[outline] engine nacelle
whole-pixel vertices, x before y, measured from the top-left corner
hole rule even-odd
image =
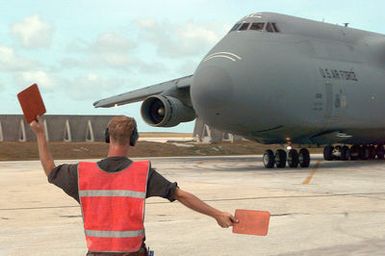
[[[159,127],[172,127],[177,125],[182,122],[186,122],[194,120],[196,117],[193,108],[186,106],[178,99],[170,96],[156,95],[155,96],[151,96],[144,100],[141,107],[141,114],[146,123],[152,126]]]

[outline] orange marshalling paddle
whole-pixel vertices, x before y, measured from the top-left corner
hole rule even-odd
[[[31,123],[33,120],[37,120],[37,116],[42,116],[46,111],[40,92],[38,88],[37,84],[34,84],[22,91],[17,95],[18,99],[24,114],[25,120],[26,118],[27,123]]]
[[[253,235],[262,236],[266,236],[268,232],[270,213],[266,211],[245,210],[237,209],[235,213],[235,218],[239,220],[239,223],[235,223],[233,226],[233,233]]]

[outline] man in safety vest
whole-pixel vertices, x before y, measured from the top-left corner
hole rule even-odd
[[[81,206],[88,251],[87,255],[105,256],[110,255],[141,255],[148,255],[145,245],[144,218],[144,210],[145,198],[158,195],[171,201],[177,200],[186,206],[196,211],[214,218],[221,227],[226,228],[232,226],[236,221],[232,214],[218,210],[208,205],[195,196],[179,188],[175,182],[171,183],[151,167],[150,161],[133,161],[127,158],[130,148],[134,146],[138,138],[138,134],[135,119],[125,116],[118,116],[111,119],[106,130],[106,140],[109,144],[108,157],[97,162],[80,162],[76,164],[65,164],[56,166],[50,153],[45,135],[43,123],[40,118],[30,124],[33,131],[36,134],[40,160],[49,182],[63,189],[65,193],[74,198]]]

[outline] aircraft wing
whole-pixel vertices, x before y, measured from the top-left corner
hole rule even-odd
[[[121,94],[107,98],[102,99],[97,101],[93,103],[94,107],[99,108],[97,107],[102,107],[106,108],[116,106],[137,102],[145,99],[150,96],[154,95],[161,94],[165,91],[175,89],[180,89],[190,87],[192,80],[192,75],[176,79],[146,87]]]

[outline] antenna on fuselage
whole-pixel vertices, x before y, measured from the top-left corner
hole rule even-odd
[[[349,27],[349,24],[351,23],[343,23],[344,25],[344,27]]]

